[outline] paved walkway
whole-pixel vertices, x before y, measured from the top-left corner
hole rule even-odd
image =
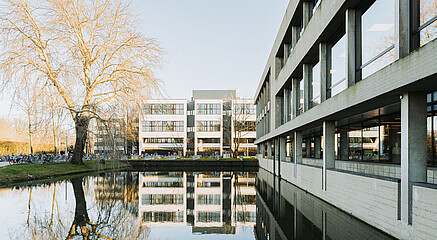
[[[10,164],[7,162],[0,162],[0,167],[8,166]]]

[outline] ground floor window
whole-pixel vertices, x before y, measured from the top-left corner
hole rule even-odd
[[[437,144],[436,146],[437,138],[437,92],[435,92],[427,95],[427,103],[428,101],[427,112],[427,161],[429,166],[437,166]]]

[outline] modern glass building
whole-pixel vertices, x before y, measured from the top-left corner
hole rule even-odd
[[[262,168],[277,175],[299,187],[398,238],[436,238],[437,228],[426,228],[437,221],[435,207],[437,196],[437,66],[437,0],[382,0],[370,1],[348,0],[320,0],[306,1],[292,0],[289,4],[255,95],[256,115],[257,154]]]

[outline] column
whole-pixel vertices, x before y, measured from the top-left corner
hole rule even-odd
[[[280,155],[279,156],[278,175],[281,176],[281,161],[285,161],[286,155],[286,141],[287,143],[286,137],[282,136],[279,139],[280,142],[279,147],[279,151]]]
[[[272,159],[272,143],[269,141],[267,141],[267,155],[268,159]]]
[[[310,91],[311,78],[312,65],[310,64],[303,64],[303,70],[304,88],[303,92],[304,96],[304,112],[308,111],[310,107],[311,98],[309,97],[311,96]]]
[[[426,118],[427,114],[427,108],[426,93],[410,93],[402,94],[401,105],[401,221],[405,224],[412,224],[412,183],[417,182],[427,182],[427,154],[426,150],[427,142],[427,122]]]
[[[281,152],[280,145],[280,141],[279,137],[276,137],[274,140],[275,150],[274,155],[275,153],[274,160],[274,173],[277,175],[279,175],[279,171],[280,157],[280,150]]]
[[[358,10],[354,9],[346,9],[346,41],[347,71],[346,75],[348,87],[353,85],[360,80],[361,72],[357,73],[357,69],[361,64],[361,18]]]
[[[283,112],[283,121],[284,123],[288,122],[290,118],[289,117],[290,113],[289,110],[290,100],[289,102],[290,96],[290,90],[288,88],[284,88],[283,93],[284,93],[283,100],[283,107],[284,105]]]
[[[346,132],[342,132],[341,134],[340,132],[340,160],[348,160],[348,136]]]
[[[294,177],[297,178],[297,164],[302,164],[302,132],[300,131],[295,131],[294,134],[294,139],[293,144],[294,144],[293,148],[294,152],[293,151],[294,157]]]
[[[414,26],[417,24],[416,29],[419,25],[416,23],[420,23],[420,21],[413,22],[410,16],[415,17],[419,20],[419,15],[413,13],[412,9],[412,5],[416,2],[421,2],[418,0],[396,0],[395,3],[395,56],[396,60],[402,58],[406,56],[410,53],[410,46],[411,32],[415,29],[411,29],[411,22]],[[420,14],[420,4],[417,9]]]
[[[315,140],[314,145],[315,155],[313,156],[317,159],[318,159],[322,158],[321,153],[321,138],[320,136],[316,136],[314,142]]]
[[[335,122],[333,121],[324,121],[323,124],[323,162],[322,185],[322,189],[326,191],[327,189],[327,170],[330,169],[334,169],[335,167]]]
[[[293,101],[292,110],[293,116],[296,117],[298,116],[300,99],[299,94],[300,90],[299,83],[300,79],[294,78],[292,78],[292,103]]]
[[[321,90],[320,94],[321,102],[323,102],[331,96],[329,95],[328,97],[328,90],[331,85],[330,73],[329,73],[331,65],[330,48],[330,44],[326,43],[320,43],[319,48],[319,58],[321,69],[321,86],[320,90]]]

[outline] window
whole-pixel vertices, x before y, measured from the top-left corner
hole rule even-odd
[[[184,104],[145,104],[144,109],[145,114],[156,115],[183,115],[184,113]]]
[[[213,194],[201,194],[197,195],[197,204],[210,205],[220,205],[221,201],[221,195],[217,194],[211,195]]]
[[[427,161],[429,166],[437,166],[437,143],[436,145],[437,139],[437,92],[433,92],[435,93],[429,93],[427,97],[428,106],[427,127]]]
[[[183,132],[184,130],[184,122],[182,121],[143,121],[142,124],[142,131],[145,132]]]
[[[197,104],[197,113],[201,115],[220,115],[221,113],[221,104]]]
[[[183,194],[143,194],[142,197],[142,204],[145,205],[156,205],[175,204],[183,204],[184,198],[183,199]]]
[[[221,130],[220,121],[197,121],[197,131],[202,132],[220,132]]]
[[[331,67],[330,71],[331,81],[331,85],[328,91],[330,97],[334,96],[347,88],[346,73],[346,48],[345,35],[336,43],[335,43],[331,49]]]
[[[302,114],[304,111],[304,80],[302,79],[299,83],[299,92],[298,97],[299,101],[298,106],[298,115]]]
[[[143,138],[143,142],[146,143],[183,143],[183,138]]]
[[[255,105],[251,104],[234,104],[234,114],[246,114],[250,115],[255,114]]]
[[[256,129],[255,125],[255,121],[234,121],[234,125],[235,131],[240,132],[246,132],[255,131]]]
[[[395,44],[394,39],[394,0],[378,0],[361,16],[362,26],[362,64],[360,68],[362,72],[362,77],[363,79],[384,67],[394,61],[394,50]]]
[[[310,106],[313,107],[321,103],[320,95],[321,91],[321,75],[320,62],[319,62],[315,64],[314,63],[310,76],[310,83],[309,87],[310,91],[310,97],[311,101],[310,102]]]
[[[435,0],[420,0],[420,25],[418,29],[413,30],[413,34],[417,34],[420,33],[420,46],[422,46],[431,41],[437,37],[437,1]]]
[[[197,222],[220,222],[220,212],[198,212],[197,215]]]
[[[220,143],[220,138],[198,138],[198,143]]]

